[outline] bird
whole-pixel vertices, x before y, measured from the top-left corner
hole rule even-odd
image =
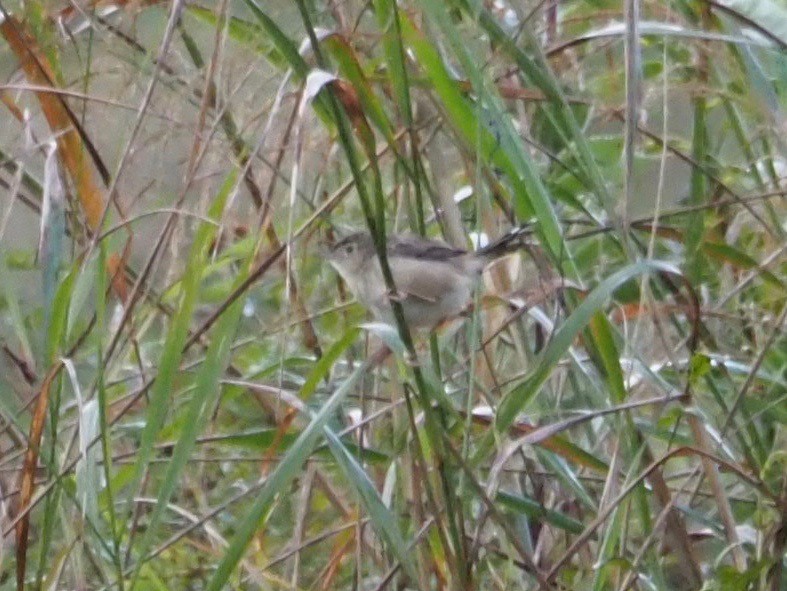
[[[395,289],[393,294],[387,287],[372,236],[366,231],[356,231],[330,245],[324,252],[329,263],[335,268],[357,300],[379,320],[393,324],[394,318],[390,300],[394,298],[400,302],[405,321],[410,328],[431,330],[445,321],[458,316],[466,310],[471,301],[475,284],[485,268],[494,260],[523,246],[526,236],[532,235],[533,225],[527,224],[516,228],[492,243],[475,251],[470,251],[448,245],[444,242],[413,235],[393,234],[387,237],[386,250]]]

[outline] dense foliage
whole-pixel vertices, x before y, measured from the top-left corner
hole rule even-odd
[[[47,3],[0,3],[3,124],[0,128],[0,394],[3,530],[0,589],[736,589],[787,589],[784,546],[787,542],[787,263],[785,175],[787,9],[775,0],[582,1],[352,0],[341,2]],[[368,321],[321,254],[323,245],[353,228],[368,228],[381,245],[387,233],[411,231],[469,248],[531,223],[531,244],[488,268],[469,314],[429,334]]]

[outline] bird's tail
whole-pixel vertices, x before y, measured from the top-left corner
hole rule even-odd
[[[529,222],[512,229],[507,233],[495,241],[483,247],[477,251],[477,254],[490,261],[509,253],[525,247],[529,243],[535,228],[536,222]]]

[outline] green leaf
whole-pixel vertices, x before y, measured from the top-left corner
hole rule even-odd
[[[271,63],[280,67],[285,65],[283,56],[271,42],[264,29],[259,26],[237,17],[232,17],[227,20],[227,29],[230,38],[247,47],[251,47],[264,54]],[[200,21],[214,28],[220,24],[214,11],[197,5],[188,5],[185,11]]]
[[[651,272],[678,273],[673,265],[661,262],[644,260],[630,265],[618,271],[598,285],[582,302],[557,331],[539,357],[535,367],[523,381],[503,398],[499,407],[496,420],[497,432],[505,432],[511,425],[517,416],[538,393],[543,385],[582,329],[586,327],[595,314],[601,310],[619,287],[635,277]]]
[[[275,47],[283,57],[285,61],[294,72],[299,79],[305,79],[309,72],[310,68],[304,59],[300,54],[296,45],[260,7],[255,0],[244,0],[245,5],[249,8],[254,16],[258,21],[261,27],[268,36]]]
[[[571,533],[580,534],[584,529],[584,525],[580,522],[560,512],[549,509],[531,497],[520,495],[515,495],[504,492],[498,492],[495,500],[501,503],[502,506],[514,512],[521,513],[533,519],[548,523]]]
[[[270,510],[276,497],[281,494],[286,494],[288,488],[315,447],[327,423],[338,409],[341,403],[352,390],[357,382],[368,370],[371,364],[367,362],[357,368],[336,390],[333,394],[313,416],[306,428],[302,431],[293,445],[289,448],[280,462],[266,480],[252,506],[244,518],[239,521],[236,531],[213,576],[206,587],[206,591],[218,591],[224,589],[231,574],[238,563],[259,526],[261,518]],[[357,329],[352,329],[326,354],[334,357],[341,353],[357,335]],[[308,380],[310,384],[317,383],[325,376],[327,370],[326,366],[317,366]],[[353,338],[348,338],[351,333]]]
[[[615,403],[623,403],[627,397],[623,374],[620,363],[620,355],[614,340],[611,325],[604,314],[597,312],[593,317],[590,323],[590,329],[593,336],[593,351],[599,357],[605,380]]]
[[[199,224],[190,252],[182,280],[180,301],[167,333],[158,368],[158,373],[151,388],[147,414],[144,427],[140,439],[131,491],[135,490],[151,458],[156,438],[164,422],[171,405],[170,399],[182,357],[194,307],[198,299],[201,275],[200,269],[204,259],[217,232],[217,225],[206,221]],[[234,186],[238,171],[232,171],[227,177],[208,213],[209,219],[217,222],[220,218]]]
[[[412,581],[418,581],[417,573],[413,560],[395,517],[382,502],[371,480],[349,451],[329,428],[324,427],[327,440],[335,458],[348,480],[358,493],[362,503],[370,517],[371,524],[382,538],[389,546]]]
[[[156,503],[150,516],[146,530],[135,550],[140,557],[144,557],[154,540],[170,500],[180,480],[181,474],[189,463],[198,436],[204,428],[210,411],[215,405],[221,391],[219,382],[230,361],[232,341],[242,316],[243,300],[238,298],[223,314],[211,336],[210,344],[206,352],[205,359],[198,373],[194,390],[187,406],[180,436],[173,449],[163,481],[159,486]],[[146,560],[140,559],[130,587],[133,589]],[[236,287],[243,283],[250,269],[253,259],[250,259],[245,273],[239,274],[235,282]]]

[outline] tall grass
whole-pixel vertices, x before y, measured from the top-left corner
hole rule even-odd
[[[787,11],[773,2],[535,2],[524,5],[435,0],[316,3],[224,0],[218,3],[56,7],[39,3],[1,4],[4,125],[0,131],[0,300],[3,535],[0,588],[161,589],[783,589],[787,511],[785,440],[787,375],[784,153]],[[469,314],[428,335],[408,330],[395,300],[395,327],[371,323],[320,255],[321,245],[353,227],[371,231],[389,284],[384,243],[391,233],[412,231],[468,248],[526,222],[534,225],[533,243],[488,269]]]

